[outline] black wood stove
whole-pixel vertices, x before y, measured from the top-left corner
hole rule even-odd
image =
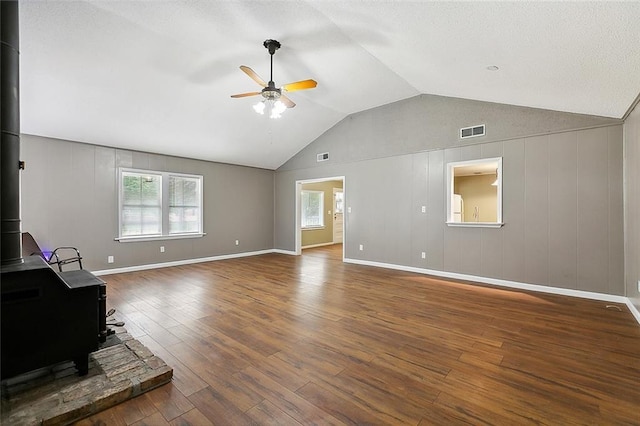
[[[97,350],[100,343],[105,341],[108,333],[106,322],[106,284],[87,270],[76,270],[65,272],[56,272],[40,256],[26,256],[23,263],[2,268],[1,315],[1,375],[3,379],[65,361],[73,360],[81,376],[87,373],[89,354]]]

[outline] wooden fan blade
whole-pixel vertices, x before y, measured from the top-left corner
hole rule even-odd
[[[239,94],[231,95],[232,98],[240,98],[259,95],[262,93],[260,92],[247,92],[249,93],[245,93]]]
[[[287,108],[292,108],[296,106],[296,104],[290,99],[284,95],[279,96],[279,100],[283,103],[284,103]]]
[[[281,89],[286,91],[289,92],[314,88],[317,86],[317,82],[315,80],[309,79],[308,80],[304,80],[296,82],[283,85]]]
[[[251,68],[243,65],[239,68],[244,72],[257,83],[262,87],[266,87],[267,85]]]

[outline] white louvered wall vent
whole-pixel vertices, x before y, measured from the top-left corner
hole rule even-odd
[[[460,139],[464,139],[473,137],[484,136],[485,134],[485,124],[481,124],[483,125],[479,125],[460,129]]]
[[[329,158],[329,153],[327,152],[323,153],[321,153],[317,154],[317,162],[327,161]]]

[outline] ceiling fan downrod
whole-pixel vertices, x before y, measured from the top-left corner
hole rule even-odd
[[[268,39],[264,41],[263,46],[268,49],[270,55],[270,86],[273,82],[273,56],[277,49],[278,50],[281,46],[281,45],[278,41],[270,39]]]

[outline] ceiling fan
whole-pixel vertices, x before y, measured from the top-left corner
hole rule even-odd
[[[275,86],[273,79],[273,54],[282,46],[277,40],[267,39],[263,44],[270,54],[271,73],[269,82],[265,83],[250,67],[243,65],[239,68],[263,88],[260,92],[250,92],[232,95],[231,98],[240,98],[261,95],[264,99],[253,106],[255,111],[260,114],[264,114],[264,111],[267,106],[271,106],[271,118],[279,118],[281,113],[287,108],[293,108],[296,104],[283,93],[315,88],[317,84],[316,80],[309,79],[286,84],[279,88]]]

